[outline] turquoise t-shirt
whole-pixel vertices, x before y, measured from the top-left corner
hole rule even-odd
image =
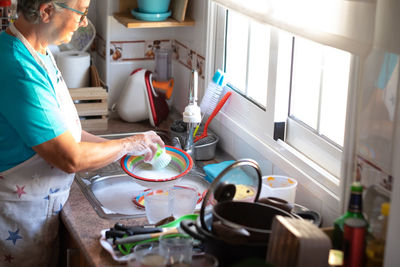
[[[19,39],[2,32],[0,35],[0,172],[13,167],[32,157],[35,153],[32,147],[52,139],[58,136],[67,130],[60,112],[59,106],[51,79],[43,67],[37,63],[33,57]]]

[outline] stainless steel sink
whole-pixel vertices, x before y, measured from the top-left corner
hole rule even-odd
[[[127,175],[122,169],[119,160],[102,168],[95,171],[85,172],[80,172],[76,174],[75,179],[79,185],[82,191],[97,213],[102,218],[119,220],[120,219],[132,218],[145,216],[144,210],[137,207],[132,200],[138,195],[147,189],[136,183],[134,178]],[[204,178],[204,174],[200,166],[201,162],[197,166],[178,183],[197,187],[198,191],[202,191],[208,188],[209,184]],[[132,135],[138,133],[128,133],[122,134],[103,135],[103,137],[110,139],[116,139]],[[170,144],[168,136],[165,132],[157,132],[166,144]]]

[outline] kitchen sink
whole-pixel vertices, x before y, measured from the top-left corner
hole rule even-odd
[[[135,179],[125,173],[121,167],[119,160],[98,170],[86,172],[80,172],[75,175],[75,179],[80,187],[82,191],[97,213],[101,218],[118,220],[123,219],[141,217],[145,216],[144,209],[140,208],[134,204],[133,200],[139,195],[143,193],[146,188],[136,183]],[[202,194],[208,188],[209,184],[204,178],[205,175],[201,167],[203,162],[198,162],[194,168],[178,182],[178,185],[182,185],[194,187]],[[128,133],[124,134],[118,134],[102,135],[102,137],[110,139],[115,139],[133,135],[139,133]],[[169,137],[166,132],[156,132],[166,144],[170,143]],[[199,205],[196,209],[200,208]]]

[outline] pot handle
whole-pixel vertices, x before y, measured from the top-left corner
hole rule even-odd
[[[269,197],[265,198],[262,198],[258,200],[258,202],[270,205],[281,209],[288,212],[291,212],[293,208],[293,205],[289,203],[285,200],[279,198],[273,197]]]
[[[198,232],[199,231],[193,230],[195,226],[195,222],[191,220],[184,220],[180,222],[180,228],[186,233],[192,237],[198,240],[202,241],[206,241],[206,236],[203,235]]]
[[[320,227],[322,224],[322,219],[321,215],[318,212],[310,210],[309,211],[305,211],[297,212],[295,214],[306,220],[310,220],[312,223],[318,227]]]

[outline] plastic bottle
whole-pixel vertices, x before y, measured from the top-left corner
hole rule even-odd
[[[367,262],[367,267],[374,267],[383,266],[384,253],[386,237],[386,233],[389,213],[390,207],[389,203],[386,202],[381,205],[381,215],[376,218],[371,218],[370,226],[371,232],[367,240],[366,252]]]
[[[361,219],[367,222],[362,212],[362,195],[363,189],[362,185],[358,182],[353,182],[351,186],[351,194],[347,212],[338,218],[334,221],[333,242],[333,249],[343,250],[343,244],[344,224],[345,220],[349,218],[356,218]]]

